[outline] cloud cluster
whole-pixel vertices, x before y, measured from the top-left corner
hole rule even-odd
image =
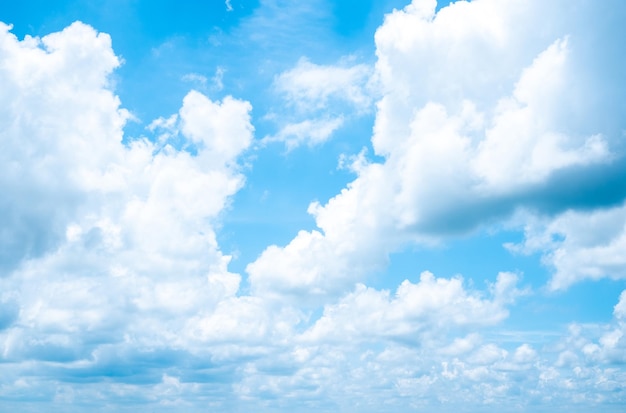
[[[492,302],[465,291],[461,278],[448,279],[437,278],[431,273],[425,272],[420,275],[420,281],[414,284],[406,280],[399,286],[394,296],[390,298],[389,291],[378,291],[359,284],[354,292],[342,297],[337,304],[325,307],[324,314],[304,336],[309,341],[353,341],[362,338],[382,337],[387,339],[408,342],[412,341],[419,345],[432,338],[430,334],[443,334],[447,329],[497,324],[509,315],[504,306],[522,291],[515,289],[517,278],[514,274],[504,273],[499,274],[497,282],[494,286],[494,296]]]
[[[376,33],[377,61],[374,74],[382,92],[377,108],[372,144],[375,154],[384,158],[382,162],[367,162],[358,156],[353,168],[358,177],[325,205],[312,204],[308,211],[315,217],[319,231],[301,232],[285,247],[270,246],[248,269],[253,287],[258,290],[305,290],[332,293],[332,284],[339,290],[384,264],[388,254],[409,243],[430,244],[506,220],[522,211],[539,216],[555,216],[570,209],[585,210],[620,204],[626,195],[622,181],[624,170],[623,119],[617,112],[626,100],[623,91],[612,90],[626,64],[609,46],[622,27],[613,18],[591,36],[590,22],[604,17],[609,11],[585,0],[575,9],[564,2],[547,7],[535,1],[515,1],[505,4],[490,0],[454,3],[435,14],[435,0],[417,0],[404,9],[390,13]]]
[[[357,174],[353,182],[325,204],[311,203],[318,230],[300,232],[285,246],[270,246],[247,267],[249,294],[239,287],[243,277],[228,270],[230,258],[219,249],[215,229],[232,196],[245,184],[237,159],[252,146],[251,103],[230,97],[215,102],[197,91],[187,93],[178,112],[151,122],[149,138],[123,138],[123,127],[131,117],[114,94],[109,74],[121,63],[112,50],[110,37],[80,22],[45,37],[17,39],[6,25],[0,25],[0,96],[6,104],[0,110],[0,190],[9,195],[0,199],[0,364],[0,399],[37,411],[40,400],[64,411],[143,405],[162,411],[250,410],[345,411],[417,410],[437,408],[464,411],[506,406],[509,411],[551,411],[567,402],[587,411],[598,403],[623,408],[626,292],[622,293],[608,324],[571,325],[568,331],[535,340],[529,332],[498,330],[521,297],[531,294],[518,275],[503,271],[483,290],[460,277],[442,278],[426,271],[389,290],[365,286],[366,275],[384,267],[390,253],[410,244],[432,245],[495,223],[525,229],[525,240],[507,248],[524,253],[540,252],[555,271],[551,286],[562,289],[583,278],[624,278],[626,226],[622,115],[626,91],[614,90],[626,63],[613,51],[623,22],[604,5],[585,0],[570,8],[568,1],[482,0],[454,3],[435,14],[435,0],[418,0],[388,15],[376,35],[377,63],[374,69],[354,63],[323,67],[305,60],[276,78],[275,85],[298,118],[272,138],[292,146],[322,143],[341,125],[343,112],[364,113],[372,102],[367,84],[380,87],[371,147],[380,161],[368,161],[366,151],[341,161]]]
[[[191,317],[215,309],[220,302],[236,295],[241,277],[227,270],[229,259],[217,246],[214,224],[230,198],[245,182],[237,167],[237,157],[250,146],[253,136],[249,103],[228,97],[218,103],[193,90],[185,97],[178,114],[153,122],[151,129],[161,134],[153,141],[142,137],[123,144],[122,128],[130,116],[110,89],[109,74],[120,63],[112,50],[109,36],[77,22],[57,34],[18,41],[3,24],[0,39],[2,98],[8,103],[1,112],[3,150],[0,189],[9,195],[2,200],[2,258],[0,340],[2,363],[13,363],[12,374],[2,380],[16,379],[6,396],[24,386],[36,386],[41,377],[31,371],[30,363],[53,369],[51,375],[67,380],[83,375],[93,379],[114,374],[133,380],[145,375],[148,381],[161,380],[162,373],[153,370],[153,364],[160,366],[162,357],[174,357],[168,364],[175,363],[178,351],[191,351],[184,334]],[[156,358],[141,365],[136,358]]]
[[[367,65],[361,64],[350,65],[349,60],[336,66],[325,66],[312,63],[307,59],[301,58],[294,68],[280,74],[275,80],[277,91],[284,95],[288,103],[301,110],[327,108],[330,104],[332,99],[343,100],[353,105],[359,110],[367,110],[371,101],[371,97],[364,88],[367,84],[371,70]]]

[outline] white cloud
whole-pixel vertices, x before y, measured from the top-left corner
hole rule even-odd
[[[621,383],[626,379],[626,373],[619,367],[625,362],[626,338],[626,327],[621,310],[624,304],[626,293],[622,292],[618,302],[614,308],[614,319],[605,325],[593,324],[574,324],[570,325],[567,333],[553,346],[556,356],[554,361],[543,360],[538,365],[541,370],[541,386],[546,392],[545,398],[569,398],[580,404],[598,401],[617,401],[623,399],[624,393]],[[549,396],[550,392],[554,392],[554,396]]]
[[[503,406],[504,412],[536,409],[547,412],[564,405],[584,409],[602,403],[621,403],[624,394],[621,385],[625,376],[618,363],[623,363],[623,325],[620,313],[624,294],[616,306],[615,319],[609,326],[572,326],[561,335],[554,335],[555,342],[535,344],[525,342],[495,343],[475,331],[506,316],[506,309],[497,303],[496,295],[486,299],[477,292],[462,287],[459,279],[440,279],[426,273],[418,284],[405,282],[394,295],[361,285],[335,303],[327,305],[321,318],[301,334],[293,345],[247,365],[242,381],[236,385],[237,395],[262,403],[263,396],[295,398],[294,403],[302,403],[304,411],[326,408],[349,412],[354,405],[361,411],[377,411],[390,406],[397,410],[446,408],[457,409],[463,406],[471,411]],[[411,290],[405,301],[400,291],[407,286]],[[463,329],[473,331],[463,336]]]
[[[188,82],[197,84],[202,87],[206,87],[208,81],[207,77],[197,73],[188,73],[184,75],[183,74],[182,80]]]
[[[514,357],[514,361],[518,363],[528,363],[533,361],[537,359],[537,351],[527,344],[523,344],[515,350]]]
[[[528,253],[543,252],[543,262],[555,271],[549,285],[553,289],[564,289],[577,282],[587,279],[597,280],[601,278],[622,279],[626,278],[626,258],[623,253],[626,249],[626,205],[594,211],[568,211],[552,219],[532,220],[526,225],[524,242],[518,245],[509,244],[506,246],[514,252]]]
[[[198,73],[188,73],[182,76],[182,80],[196,85],[197,88],[201,90],[206,90],[209,85],[210,89],[214,91],[222,91],[224,87],[223,79],[226,72],[225,68],[221,66],[217,66],[214,75],[210,79],[203,75]]]
[[[622,320],[626,319],[626,291],[623,291],[620,296],[619,302],[615,305],[614,310],[614,314],[617,319],[621,321]]]
[[[148,351],[191,351],[196,342],[189,339],[184,331],[187,321],[203,312],[209,312],[237,294],[241,277],[227,270],[230,257],[219,251],[213,226],[232,195],[243,185],[244,177],[238,172],[237,157],[251,145],[250,103],[227,97],[218,103],[195,91],[187,93],[178,114],[152,122],[148,130],[163,132],[155,142],[143,138],[122,145],[122,128],[129,116],[109,87],[108,76],[119,63],[111,48],[110,38],[79,22],[41,39],[28,38],[20,42],[3,27],[0,41],[2,100],[14,102],[0,110],[3,144],[0,189],[13,195],[2,200],[3,223],[2,250],[8,252],[1,279],[0,355],[5,362],[12,362],[17,375],[34,362],[57,362],[72,365],[56,376],[62,381],[79,370],[88,371],[118,367],[127,354]]]
[[[492,126],[486,130],[484,139],[480,142],[476,156],[471,162],[473,171],[480,179],[480,185],[485,187],[484,191],[514,191],[522,185],[541,183],[554,171],[575,165],[582,165],[607,161],[610,157],[606,141],[599,133],[585,138],[581,145],[574,139],[559,131],[559,126],[550,115],[562,105],[561,101],[566,94],[566,88],[570,87],[565,72],[568,52],[566,40],[557,40],[538,56],[529,67],[524,70],[513,92],[513,97],[499,101],[496,107]]]
[[[301,110],[307,111],[326,108],[332,100],[344,101],[354,106],[357,110],[364,111],[370,108],[372,97],[368,89],[372,68],[364,64],[358,64],[350,65],[351,62],[347,59],[337,65],[320,65],[312,63],[307,58],[301,58],[294,68],[280,74],[275,80],[275,85],[278,91],[285,96],[287,102]]]
[[[435,278],[432,273],[423,272],[418,283],[404,280],[391,298],[389,291],[378,291],[359,284],[354,292],[342,298],[336,305],[326,306],[322,316],[309,331],[304,334],[303,338],[314,342],[325,341],[333,341],[340,342],[381,337],[419,343],[432,339],[431,335],[436,335],[460,327],[493,325],[507,317],[508,313],[504,305],[509,300],[504,298],[515,289],[516,277],[511,274],[499,274],[492,302],[477,295],[465,291],[462,279],[458,278],[449,279]]]
[[[326,119],[306,120],[296,123],[285,124],[276,135],[268,136],[263,139],[263,143],[276,142],[284,142],[288,151],[305,144],[309,146],[314,146],[319,145],[327,141],[336,130],[342,126],[343,122],[343,118],[338,118]]]
[[[612,68],[625,66],[609,47],[615,35],[605,27],[588,42],[588,16],[607,12],[586,1],[578,8],[545,6],[539,1],[515,1],[505,4],[491,0],[454,3],[435,15],[435,2],[416,0],[411,6],[388,15],[376,34],[377,58],[375,75],[383,97],[378,102],[372,144],[376,155],[384,157],[384,162],[360,163],[357,178],[325,205],[312,204],[308,210],[315,218],[318,231],[301,232],[285,247],[270,246],[248,269],[253,290],[337,292],[383,265],[388,254],[409,243],[429,244],[505,219],[521,209],[553,214],[572,208],[603,206],[610,202],[606,197],[593,198],[597,187],[607,181],[616,183],[623,174],[621,164],[623,119],[612,106],[597,106],[592,102],[625,102],[625,94],[609,92],[608,85],[621,81]],[[299,95],[323,102],[325,95],[322,91],[314,93],[303,87]],[[620,201],[626,196],[623,191],[612,195]],[[308,274],[294,279],[293,274]]]
[[[305,58],[301,58],[295,67],[280,74],[274,79],[274,88],[281,98],[281,103],[287,103],[288,110],[282,107],[280,115],[272,114],[270,118],[278,119],[279,132],[264,138],[264,142],[284,142],[288,151],[303,145],[313,146],[319,145],[330,139],[334,132],[343,126],[345,120],[355,116],[362,116],[371,109],[373,99],[371,83],[372,68],[364,64],[354,64],[351,58],[345,58],[335,65],[320,65],[312,63]]]
[[[233,162],[240,153],[250,145],[253,129],[249,121],[243,122],[237,122],[242,115],[249,116],[247,114],[251,109],[251,105],[247,102],[240,101],[228,96],[220,103],[215,103],[200,93],[192,91],[184,99],[180,114],[182,123],[181,131],[195,143],[201,145],[202,149],[201,156],[210,156],[211,163],[219,164],[219,162]]]
[[[120,108],[118,98],[107,90],[107,75],[120,64],[110,49],[111,40],[107,34],[98,34],[86,25],[74,24],[63,31],[40,39],[27,37],[21,42],[8,32],[8,26],[0,25],[2,70],[0,92],[2,100],[11,103],[3,108],[0,115],[0,125],[4,150],[0,154],[0,185],[5,193],[13,194],[0,201],[3,232],[0,242],[2,271],[5,275],[26,258],[39,256],[57,247],[65,235],[65,228],[84,201],[90,201],[83,192],[98,186],[109,187],[117,185],[119,170],[108,163],[108,158],[118,155],[123,126],[129,114]]]
[[[129,116],[109,87],[108,76],[118,64],[108,37],[80,23],[42,39],[17,40],[4,25],[0,31],[0,95],[7,104],[0,109],[0,190],[13,196],[1,200],[0,359],[8,367],[0,378],[0,399],[11,400],[38,397],[59,408],[133,400],[158,408],[273,411],[278,406],[300,411],[402,411],[448,407],[453,410],[510,406],[510,410],[553,411],[576,402],[587,412],[600,400],[620,407],[624,399],[624,352],[626,293],[622,293],[608,325],[574,326],[557,343],[493,340],[490,328],[505,320],[517,297],[527,292],[518,288],[518,276],[503,271],[484,293],[466,285],[461,278],[438,278],[425,271],[418,282],[405,281],[393,292],[364,286],[364,275],[385,265],[387,254],[410,242],[429,244],[512,214],[520,204],[531,221],[522,251],[549,251],[546,260],[557,268],[554,283],[564,286],[583,278],[623,277],[624,206],[589,212],[565,209],[623,204],[610,197],[582,201],[594,179],[571,185],[569,173],[597,172],[600,180],[620,166],[614,144],[622,125],[593,106],[609,95],[571,81],[579,75],[597,85],[614,80],[604,67],[584,65],[611,26],[586,45],[577,26],[593,12],[592,2],[560,13],[561,2],[475,0],[455,3],[435,16],[435,1],[420,1],[389,16],[377,35],[378,61],[376,72],[381,88],[373,147],[384,162],[368,162],[362,154],[351,163],[357,179],[325,205],[314,203],[309,208],[320,230],[301,231],[286,247],[270,246],[248,268],[251,295],[242,295],[240,275],[228,272],[229,257],[220,250],[214,228],[221,214],[244,181],[236,161],[252,144],[251,104],[231,97],[215,102],[195,90],[186,95],[178,113],[155,120],[147,129],[157,136],[122,144],[122,129]],[[323,67],[303,62],[286,77],[292,88],[284,93],[322,112],[333,98],[359,109],[362,89],[351,90],[348,83],[365,81],[364,69]],[[315,119],[331,119],[330,131],[316,138],[325,141],[333,131],[332,116],[293,121],[297,144],[310,142],[314,129],[325,129]],[[316,88],[317,79],[337,74],[338,82]],[[551,217],[533,217],[533,211],[552,213]]]

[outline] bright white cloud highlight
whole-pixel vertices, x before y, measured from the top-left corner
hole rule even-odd
[[[418,345],[426,340],[433,339],[432,335],[440,334],[459,327],[493,325],[507,317],[508,313],[504,306],[509,302],[509,294],[516,294],[515,284],[518,279],[514,274],[501,273],[494,289],[495,293],[492,301],[483,298],[465,291],[462,279],[458,278],[449,279],[435,278],[432,273],[423,272],[417,284],[406,280],[400,285],[392,297],[389,291],[378,291],[359,284],[354,292],[344,297],[335,305],[325,307],[324,314],[305,335],[306,339],[315,342],[321,341],[342,342],[348,340],[370,339],[374,337],[413,342]]]

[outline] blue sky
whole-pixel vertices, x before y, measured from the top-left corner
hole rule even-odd
[[[623,37],[626,8],[619,2],[513,0],[434,1],[428,0],[309,1],[297,3],[277,0],[125,1],[27,1],[0,7],[0,158],[0,410],[23,411],[258,412],[472,412],[622,412],[626,406],[626,138]]]

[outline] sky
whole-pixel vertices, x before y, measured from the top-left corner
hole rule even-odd
[[[27,412],[449,412],[624,412],[626,405],[626,53],[626,4],[618,0],[478,0],[453,2],[429,0],[310,0],[302,3],[279,0],[31,0],[0,5],[0,319],[0,410]]]

